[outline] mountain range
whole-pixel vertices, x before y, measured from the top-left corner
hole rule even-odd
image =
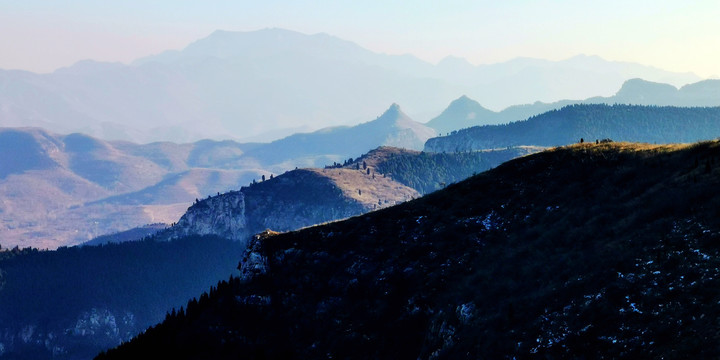
[[[398,104],[392,104],[384,113],[373,120],[353,126],[339,126],[326,128],[308,133],[299,133],[268,143],[260,145],[252,150],[247,152],[246,156],[251,157],[268,166],[273,166],[280,170],[293,166],[320,167],[331,162],[342,161],[350,157],[357,156],[379,146],[385,146],[398,147],[413,150],[421,150],[428,139],[437,135],[433,129],[413,120],[403,112]]]
[[[228,153],[227,142],[202,142],[191,144],[158,143],[140,145],[123,142],[107,142],[81,134],[59,135],[35,128],[6,129],[0,129],[0,152],[4,160],[0,164],[0,243],[4,248],[17,247],[53,248],[80,243],[94,237],[151,223],[170,223],[176,221],[195,198],[233,189],[269,173],[250,164],[228,163],[243,149],[252,146],[232,143],[233,152]]]
[[[254,234],[269,228],[291,231],[316,224],[334,221],[402,203],[453,183],[518,156],[538,151],[535,147],[459,154],[430,154],[397,148],[383,147],[351,160],[318,169],[298,169],[244,186],[237,190],[197,200],[175,224],[148,226],[111,236],[103,236],[76,247],[62,247],[53,251],[40,251],[30,248],[0,251],[0,359],[28,358],[86,359],[104,349],[115,346],[163,319],[167,312],[219,281],[236,272],[237,260]]]
[[[462,151],[501,148],[522,145],[555,146],[570,144],[584,140],[593,142],[604,139],[658,143],[687,143],[713,139],[720,137],[720,107],[685,107],[595,104],[577,104],[566,106],[558,110],[553,110],[524,120],[501,125],[493,125],[477,126],[456,131],[446,136],[431,139],[426,142],[425,151],[441,152],[446,151]]]
[[[80,134],[58,135],[39,129],[1,129],[0,134],[0,152],[7,160],[0,164],[0,198],[4,199],[0,210],[3,247],[24,246],[51,248],[84,242],[97,236],[126,230],[147,224],[176,222],[193,200],[239,188],[265,175],[278,174],[299,167],[320,168],[328,164],[342,162],[379,146],[393,145],[421,150],[432,152],[451,152],[526,145],[553,146],[572,143],[582,137],[590,140],[608,138],[619,140],[658,142],[689,142],[716,137],[713,108],[678,108],[629,106],[581,105],[552,111],[510,124],[453,131],[453,135],[434,138],[436,131],[411,119],[394,103],[384,113],[373,120],[351,127],[332,127],[308,133],[299,133],[268,143],[244,143],[206,140],[184,144],[160,142],[141,145],[122,141],[110,142]],[[633,80],[627,82],[614,98],[642,98],[649,102],[679,101],[698,103],[713,101],[715,81],[700,82],[672,92],[668,86]],[[442,115],[427,125],[465,126],[495,113],[490,113],[468,97],[462,97],[449,105]]]
[[[630,63],[610,62],[594,56],[577,56],[560,62],[523,58],[496,64],[474,66],[461,59],[448,58],[435,65],[420,60],[410,55],[398,56],[374,53],[355,44],[326,34],[307,35],[283,29],[267,29],[251,32],[218,31],[179,50],[174,50],[140,59],[129,65],[84,61],[48,74],[0,70],[0,127],[33,126],[64,134],[78,132],[106,140],[126,140],[143,143],[154,141],[190,142],[206,138],[270,141],[287,135],[290,129],[306,128],[315,129],[340,125],[354,125],[373,117],[391,102],[401,103],[415,119],[429,119],[454,98],[463,93],[494,109],[537,101],[549,102],[564,99],[580,99],[613,93],[625,80],[637,77],[679,86],[700,80],[695,74],[675,73]]]
[[[435,135],[434,130],[412,120],[394,104],[384,113],[373,120],[351,127],[329,128],[310,133],[297,134],[269,143],[239,143],[231,140],[219,141],[206,140],[184,144],[165,142],[138,144],[122,141],[105,141],[82,134],[59,135],[35,128],[0,128],[0,154],[9,160],[0,163],[0,199],[4,200],[0,206],[0,244],[5,247],[26,246],[49,248],[80,243],[101,235],[122,231],[146,224],[176,222],[194,199],[239,188],[261,177],[281,173],[299,167],[318,167],[355,157],[380,146],[392,145],[421,149],[426,140]]]
[[[170,228],[156,233],[153,238],[169,240],[191,235],[213,235],[245,243],[255,234],[269,228],[281,231],[288,231],[358,215],[408,201],[439,189],[514,158],[541,151],[541,147],[520,147],[491,151],[445,154],[425,153],[399,148],[381,147],[355,159],[321,169],[297,169],[238,190],[200,200],[190,207],[180,220]]]
[[[720,80],[704,80],[677,88],[670,84],[658,83],[640,79],[631,79],[624,82],[615,95],[607,97],[596,96],[583,100],[563,100],[550,103],[546,103],[537,101],[531,104],[514,105],[498,112],[492,111],[483,107],[480,103],[464,95],[452,102],[441,114],[429,121],[426,125],[434,129],[441,134],[447,134],[454,131],[475,126],[503,124],[518,121],[566,106],[576,104],[622,104],[691,107],[705,107],[720,106]]]
[[[125,359],[146,356],[185,359],[337,358],[350,359],[387,358],[417,359],[506,358],[715,358],[720,354],[716,321],[720,313],[720,296],[716,290],[720,280],[720,225],[716,213],[720,200],[717,195],[720,143],[716,141],[686,145],[656,145],[627,143],[577,144],[519,158],[419,199],[342,221],[285,233],[267,231],[253,238],[239,264],[240,276],[230,278],[166,317],[165,321],[96,359]]]
[[[476,66],[451,56],[434,65],[413,57],[379,54],[326,34],[307,35],[279,28],[248,32],[218,31],[185,47],[122,64],[87,61],[47,74],[0,70],[0,328],[0,359],[86,359],[118,345],[98,358],[520,358],[717,357],[718,283],[720,223],[716,220],[719,141],[679,145],[720,136],[720,81],[588,56],[552,61],[522,58],[498,64]],[[452,99],[449,106],[425,125],[412,119],[428,119]]]

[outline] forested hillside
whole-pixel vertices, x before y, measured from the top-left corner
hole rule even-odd
[[[607,97],[595,96],[582,100],[562,100],[548,103],[539,101],[532,103],[509,106],[502,111],[496,112],[485,109],[476,101],[463,96],[455,100],[439,115],[426,124],[443,134],[475,126],[506,124],[510,122],[518,121],[550,111],[560,109],[565,106],[577,104],[616,104],[662,106],[695,107],[711,107],[720,106],[720,79],[709,79],[685,85],[679,88],[669,84],[653,82],[638,78],[633,78],[625,81],[615,95]]]
[[[149,326],[161,320],[166,311],[182,306],[190,299],[233,273],[243,249],[239,243],[219,238],[191,236],[171,242],[159,242],[152,240],[95,246],[61,248],[56,251],[28,250],[2,253],[0,263],[0,359],[88,359],[101,350],[129,339]]]
[[[573,145],[523,157],[414,201],[343,221],[283,234],[266,233],[255,238],[242,259],[240,277],[231,278],[152,329],[97,359],[122,359],[152,356],[185,359],[341,358],[345,359],[606,358],[717,358],[720,354],[716,320],[720,315],[720,246],[720,225],[717,214],[720,196],[714,189],[720,186],[720,145],[717,141],[686,146],[665,146],[619,143]]]
[[[385,176],[390,176],[396,181],[413,188],[422,194],[426,194],[467,178],[471,176],[494,167],[508,160],[542,150],[540,147],[514,147],[512,148],[499,150],[444,153],[435,153],[417,152],[388,148],[381,148],[358,159],[358,163],[365,162],[376,172]]]
[[[612,139],[616,141],[628,141],[654,143],[686,143],[716,138],[720,136],[720,107],[695,107],[697,108],[597,104],[595,105],[573,105],[534,116],[526,120],[500,125],[474,127],[457,131],[448,136],[433,138],[426,142],[425,151],[444,152],[500,148],[523,145],[556,146],[578,142],[582,139],[593,142],[597,139]]]

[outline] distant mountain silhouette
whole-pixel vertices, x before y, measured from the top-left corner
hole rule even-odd
[[[648,81],[637,78],[625,81],[615,95],[608,97],[593,97],[583,100],[563,100],[551,103],[536,102],[531,104],[517,105],[511,106],[499,112],[490,111],[485,109],[478,103],[464,96],[452,103],[443,113],[426,124],[441,133],[445,133],[474,126],[501,124],[521,120],[569,105],[576,104],[622,104],[693,107],[714,106],[720,106],[720,80],[705,80],[695,83],[686,85],[678,89],[672,85]],[[459,104],[472,104],[473,108],[482,110],[469,111],[461,110],[455,102]],[[474,112],[475,116],[469,116],[470,112]]]
[[[289,162],[298,163],[302,166],[315,167],[320,167],[326,164],[361,155],[371,149],[381,146],[391,146],[418,150],[422,149],[426,140],[437,135],[434,130],[420,123],[414,121],[401,110],[399,105],[393,103],[382,115],[373,120],[350,127],[345,126],[325,128],[311,133],[295,134],[267,144],[259,145],[246,153],[247,157],[256,159],[262,163],[270,165],[277,165]]]
[[[453,101],[440,115],[429,121],[426,125],[434,129],[440,133],[446,133],[451,131],[474,126],[489,121],[497,121],[492,119],[499,114],[483,107],[476,101],[469,98],[465,95]]]
[[[493,109],[501,109],[510,105],[540,101],[549,102],[561,99],[578,99],[610,94],[627,79],[639,77],[653,81],[668,82],[677,87],[700,79],[696,75],[673,73],[635,64],[606,61],[597,57],[580,56],[561,61],[551,61],[523,58],[497,64],[474,66],[459,58],[448,57],[435,66],[409,55],[396,56],[374,53],[355,44],[326,34],[307,35],[282,29],[266,29],[252,32],[217,31],[179,50],[170,51],[141,59],[130,65],[86,61],[43,75],[20,71],[0,71],[0,126],[38,126],[59,133],[81,132],[98,138],[139,142],[166,140],[178,142],[196,141],[203,138],[230,139],[262,138],[277,139],[287,134],[287,130],[301,126],[317,129],[332,126],[357,124],[375,115],[377,109],[393,102],[401,103],[414,118],[424,120],[462,93]]]
[[[525,120],[502,125],[494,125],[478,126],[457,131],[448,136],[439,137],[428,140],[424,150],[434,152],[491,149],[522,145],[557,146],[571,144],[583,140],[592,141],[609,138],[613,140],[654,143],[685,143],[720,138],[720,107],[689,107],[589,104],[576,104],[547,112]]]
[[[195,198],[239,188],[264,174],[270,174],[256,164],[249,164],[238,158],[244,151],[253,148],[253,144],[207,141],[188,144],[158,143],[143,145],[124,142],[109,142],[81,134],[59,135],[35,128],[0,129],[0,216],[4,225],[0,230],[0,244],[3,248],[32,246],[39,248],[52,248],[80,243],[103,234],[125,230],[145,224],[159,222],[170,223],[176,221]]]

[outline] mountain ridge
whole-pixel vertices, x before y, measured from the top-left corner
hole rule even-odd
[[[618,358],[693,356],[715,357],[720,348],[696,340],[717,338],[711,318],[720,313],[715,287],[720,279],[717,269],[720,226],[714,213],[720,198],[707,190],[718,186],[716,159],[720,154],[720,143],[713,141],[687,145],[660,145],[623,143],[581,144],[557,148],[507,162],[494,169],[414,201],[343,221],[281,234],[267,232],[254,238],[240,263],[241,276],[220,283],[207,294],[128,343],[97,357],[101,359],[127,358],[141,354],[155,354],[188,359],[200,358],[271,357],[410,358],[430,359],[491,357]]]
[[[327,163],[343,160],[353,156],[357,156],[380,146],[388,146],[419,150],[423,147],[426,140],[436,135],[434,130],[413,120],[403,112],[397,103],[393,103],[379,116],[372,120],[364,122],[354,126],[340,126],[324,128],[310,133],[299,133],[259,146],[248,152],[246,156],[258,158],[261,162],[271,165],[276,165],[294,161],[296,166],[311,167],[321,167]]]
[[[185,49],[147,58],[130,65],[81,62],[50,74],[2,71],[0,75],[1,126],[31,125],[62,133],[80,132],[108,140],[193,142],[203,138],[247,138],[279,131],[300,126],[316,129],[338,124],[353,125],[373,116],[377,108],[392,102],[402,103],[413,117],[434,113],[460,94],[467,94],[491,108],[501,108],[520,103],[582,98],[608,94],[629,78],[640,77],[655,81],[669,81],[679,86],[697,80],[697,76],[666,72],[646,67],[604,61],[600,69],[589,71],[587,66],[577,66],[578,60],[541,63],[541,67],[528,60],[477,66],[449,67],[429,64],[414,57],[378,54],[350,42],[327,35],[307,35],[287,30],[271,29],[252,32],[216,32],[189,45]]]
[[[237,190],[198,199],[185,212],[180,220],[171,224],[157,224],[96,238],[79,246],[40,251],[32,248],[1,249],[0,258],[0,358],[24,358],[85,359],[103,349],[117,345],[161,319],[173,306],[177,307],[202,289],[231,274],[237,275],[234,265],[254,233],[270,228],[289,231],[318,224],[337,221],[401,203],[439,189],[512,158],[536,151],[532,149],[508,149],[500,151],[457,154],[432,154],[382,146],[359,157],[317,169],[296,169],[252,183]]]
[[[494,125],[478,126],[456,131],[447,136],[430,139],[425,146],[425,151],[441,152],[446,151],[461,151],[498,148],[522,145],[557,146],[571,144],[584,139],[592,142],[603,139],[663,143],[685,143],[712,139],[720,136],[720,107],[698,107],[690,108],[667,106],[616,105],[596,104],[575,104],[528,118],[527,120],[514,122],[503,125]]]
[[[497,112],[485,109],[474,100],[468,99],[477,104],[473,104],[477,109],[475,118],[471,120],[466,118],[469,113],[460,112],[456,114],[451,111],[452,102],[441,114],[425,124],[434,128],[442,134],[475,126],[496,125],[522,120],[570,105],[581,104],[616,104],[695,107],[712,106],[720,106],[720,80],[708,79],[685,85],[679,88],[669,84],[649,81],[638,78],[625,80],[614,95],[608,97],[596,96],[581,100],[562,100],[551,103],[536,102],[531,104],[514,105]],[[453,101],[453,103],[459,100],[468,101],[462,97]]]
[[[0,165],[0,234],[2,246],[8,248],[19,247],[53,248],[81,243],[97,236],[155,222],[171,223],[176,221],[195,198],[235,188],[269,172],[250,165],[227,163],[229,149],[238,150],[229,152],[230,157],[253,146],[222,143],[171,144],[161,143],[142,145],[104,141],[81,134],[58,135],[39,128],[0,128],[0,152],[5,159]]]

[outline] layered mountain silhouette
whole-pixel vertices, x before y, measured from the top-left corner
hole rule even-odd
[[[149,223],[171,223],[177,221],[194,199],[239,188],[272,173],[278,174],[299,167],[319,167],[355,157],[380,146],[396,146],[422,150],[425,141],[435,135],[435,131],[411,119],[394,104],[378,118],[355,126],[329,128],[311,133],[298,134],[270,143],[240,143],[228,140],[223,141],[203,140],[193,143],[180,144],[167,142],[140,144],[122,141],[105,141],[82,134],[58,135],[37,128],[0,129],[0,154],[8,159],[0,164],[0,198],[5,199],[0,211],[4,225],[0,244],[5,247],[26,246],[49,248],[80,243],[100,235],[122,231]]]
[[[677,88],[673,85],[648,81],[638,78],[625,81],[622,86],[612,97],[593,97],[583,100],[563,100],[550,103],[536,102],[531,104],[515,105],[498,112],[491,111],[484,108],[476,101],[463,96],[452,102],[449,107],[438,116],[430,121],[426,125],[435,129],[441,134],[475,126],[502,124],[521,120],[569,105],[578,104],[622,104],[668,106],[697,107],[720,106],[720,80],[705,80]]]
[[[414,121],[401,110],[399,105],[393,103],[385,112],[374,120],[350,127],[345,126],[325,128],[311,133],[301,133],[292,135],[282,139],[258,146],[247,153],[247,157],[252,157],[265,164],[279,166],[287,168],[289,164],[298,164],[309,167],[319,167],[335,161],[341,161],[350,157],[354,157],[380,146],[388,146],[419,150],[423,148],[425,141],[437,135],[434,130],[420,123]]]
[[[86,359],[103,350],[117,345],[163,319],[165,315],[208,287],[236,272],[237,260],[254,234],[268,228],[291,230],[363,214],[417,198],[423,193],[442,188],[505,161],[538,150],[527,148],[457,154],[430,154],[398,148],[382,147],[353,160],[319,169],[298,169],[245,186],[237,190],[197,200],[174,226],[159,224],[97,238],[79,247],[62,247],[55,251],[40,251],[28,248],[0,251],[0,358],[25,358]],[[154,234],[140,241],[132,241],[150,233]]]
[[[140,145],[123,142],[108,142],[80,134],[59,135],[35,128],[0,129],[0,153],[3,159],[0,163],[0,244],[7,249],[16,246],[24,247],[51,248],[80,243],[100,235],[129,229],[145,224],[161,222],[168,224],[177,220],[195,198],[239,188],[264,174],[271,175],[258,167],[238,162],[237,157],[243,150],[254,146],[224,142],[203,142],[188,144],[159,143]]]
[[[457,131],[449,135],[428,140],[425,146],[425,151],[441,152],[446,151],[461,151],[499,148],[522,145],[557,146],[575,143],[581,140],[592,141],[606,139],[655,143],[685,143],[713,139],[720,136],[720,107],[687,107],[587,104],[578,104],[547,112],[525,120],[502,125],[494,125],[478,126]]]
[[[720,144],[716,141],[689,145],[655,145],[626,143],[580,144],[551,150],[510,161],[494,169],[414,201],[347,220],[280,234],[268,231],[255,237],[240,261],[241,275],[220,283],[132,341],[101,355],[97,359],[122,359],[146,356],[192,359],[328,358],[360,359],[377,358],[444,359],[471,358],[645,358],[688,357],[715,358],[719,353],[715,320],[720,314],[720,297],[715,289],[720,285],[720,224],[714,210],[720,203],[717,193]]]
[[[439,189],[514,158],[540,151],[540,147],[518,147],[494,151],[442,154],[427,153],[392,147],[381,147],[353,160],[320,169],[297,169],[238,190],[200,200],[190,207],[177,224],[154,235],[158,239],[170,240],[190,235],[214,235],[246,243],[252,235],[269,228],[281,231],[288,231],[308,226],[358,215],[408,201]]]
[[[435,66],[408,55],[396,56],[374,53],[353,43],[324,34],[307,35],[282,29],[267,29],[251,32],[217,31],[179,51],[171,51],[141,59],[130,65],[84,61],[48,74],[0,70],[0,127],[35,126],[59,133],[83,133],[106,140],[127,140],[143,143],[157,141],[191,142],[205,138],[275,140],[287,134],[287,130],[305,126],[314,129],[340,125],[354,125],[375,116],[380,108],[394,102],[401,103],[414,118],[425,120],[460,94],[466,94],[493,109],[537,101],[549,102],[564,99],[583,99],[593,96],[610,94],[626,80],[637,77],[680,86],[700,79],[695,75],[674,73],[634,64],[605,61],[596,57],[580,56],[557,62],[532,59],[518,59],[498,64],[473,66],[460,59],[447,58]]]

